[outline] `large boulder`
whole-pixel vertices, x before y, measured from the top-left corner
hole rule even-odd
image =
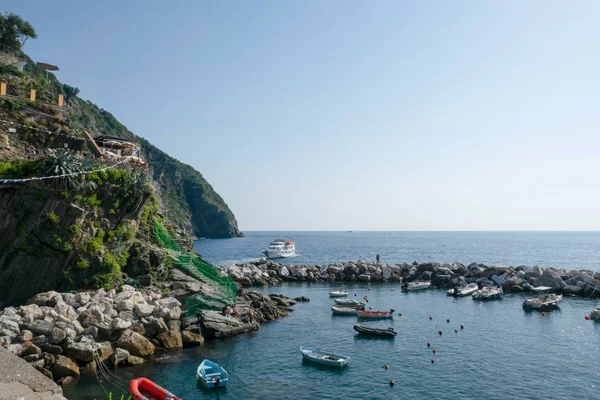
[[[120,348],[116,348],[114,352],[110,357],[110,361],[113,366],[116,366],[125,362],[130,355],[130,353],[126,350]]]
[[[371,276],[366,274],[361,274],[363,275],[359,275],[358,278],[359,281],[362,281],[366,282],[371,281]]]
[[[544,270],[540,267],[539,266],[535,266],[533,267],[529,267],[525,269],[524,268],[525,274],[525,278],[528,280],[532,278],[536,279],[540,278],[543,274]]]
[[[67,333],[62,329],[55,327],[51,330],[51,332],[48,338],[50,343],[53,344],[58,344],[64,340],[67,336]]]
[[[338,266],[334,265],[331,265],[327,267],[327,273],[332,274],[330,275],[335,275],[342,271],[342,268]]]
[[[590,315],[590,317],[592,320],[596,320],[596,321],[600,320],[600,306],[597,306],[592,312]]]
[[[149,316],[154,312],[155,306],[149,304],[143,303],[139,303],[135,305],[133,310],[136,316],[137,315],[139,318],[143,318]]]
[[[82,336],[80,342],[74,342],[69,344],[65,350],[65,355],[72,358],[86,363],[94,360],[94,354],[98,351],[99,345],[92,340],[84,336],[83,338]]]
[[[156,338],[163,347],[168,350],[179,349],[183,347],[182,335],[180,329],[180,321],[170,321],[168,325],[170,329],[166,332],[161,333],[156,336]]]
[[[566,285],[562,279],[559,272],[552,268],[548,268],[542,272],[542,276],[536,279],[534,286],[544,286],[551,287],[554,291],[562,289]]]
[[[181,333],[182,337],[183,345],[187,347],[190,346],[204,345],[204,339],[202,335],[186,330]]]
[[[346,264],[343,270],[343,274],[348,276],[351,275],[355,275],[359,270],[359,269],[356,265],[352,263],[347,263],[349,264]]]
[[[278,273],[280,277],[286,278],[289,277],[290,274],[288,268],[284,266],[283,266],[279,269]]]
[[[574,295],[578,295],[582,292],[582,288],[580,286],[574,285],[566,285],[562,290],[564,294]]]
[[[155,350],[155,347],[150,341],[140,334],[129,329],[126,329],[121,335],[116,343],[117,347],[124,349],[128,351],[132,354],[137,356],[144,357],[153,354]]]
[[[132,325],[132,321],[130,320],[123,319],[119,317],[116,318],[111,321],[111,328],[116,331],[118,331],[126,329],[131,327]]]
[[[39,306],[44,306],[53,307],[58,303],[56,302],[62,301],[62,296],[58,292],[52,291],[47,292],[39,293],[27,301],[26,305],[35,304]]]
[[[29,326],[29,330],[31,330],[35,335],[39,335],[50,336],[54,327],[54,322],[52,321],[40,320],[36,320]]]
[[[55,359],[55,364],[50,370],[55,378],[58,378],[67,376],[71,376],[75,377],[80,375],[80,371],[78,365],[74,361],[69,358],[64,356],[58,355]]]

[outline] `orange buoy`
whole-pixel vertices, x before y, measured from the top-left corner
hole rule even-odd
[[[435,360],[433,359],[431,359],[431,363],[434,364],[435,362]]]
[[[546,312],[542,312],[541,314],[542,316],[546,316]]]
[[[429,342],[427,342],[427,347],[430,347],[431,345],[431,343]]]
[[[432,320],[432,316],[429,316],[429,320]]]
[[[432,351],[433,354],[436,354],[436,350],[434,348]]]
[[[585,320],[590,320],[590,316],[586,315],[585,318]]]
[[[462,323],[460,326],[461,329],[464,329],[464,325]]]
[[[439,335],[442,335],[442,330],[440,330],[438,331]]]

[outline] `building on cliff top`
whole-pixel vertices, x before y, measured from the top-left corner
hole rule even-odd
[[[104,135],[93,138],[101,152],[105,156],[115,156],[119,157],[126,156],[132,156],[140,149],[140,145],[138,141],[130,139],[126,139],[114,136]]]

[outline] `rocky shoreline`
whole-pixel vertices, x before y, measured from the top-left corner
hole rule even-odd
[[[111,367],[141,364],[157,352],[180,349],[184,347],[203,345],[205,339],[222,337],[259,329],[259,324],[285,316],[295,301],[279,294],[269,296],[259,292],[242,289],[238,291],[237,302],[240,318],[225,316],[216,311],[206,311],[187,317],[182,310],[182,303],[171,295],[149,288],[142,291],[125,284],[118,291],[110,290],[83,291],[76,293],[60,293],[52,291],[37,294],[24,305],[15,307],[8,307],[0,311],[0,346],[21,358],[49,378],[65,385],[84,372],[96,376],[99,361]],[[255,310],[253,322],[248,320],[247,312],[251,305]]]
[[[299,281],[310,282],[393,282],[402,283],[414,281],[428,281],[436,288],[446,288],[461,287],[471,283],[477,283],[480,288],[486,286],[501,286],[505,293],[520,293],[529,291],[531,287],[544,286],[550,287],[552,292],[587,298],[600,298],[600,273],[589,270],[570,270],[551,268],[544,269],[538,266],[489,266],[479,263],[463,264],[459,263],[445,264],[435,262],[383,264],[365,261],[347,262],[325,265],[286,265],[264,258],[253,262],[219,267],[225,273],[242,286],[248,287]]]

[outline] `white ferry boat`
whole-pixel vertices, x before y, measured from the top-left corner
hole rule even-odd
[[[296,256],[295,242],[283,239],[274,239],[269,245],[269,247],[262,252],[270,259],[279,258],[285,258],[292,257]]]

